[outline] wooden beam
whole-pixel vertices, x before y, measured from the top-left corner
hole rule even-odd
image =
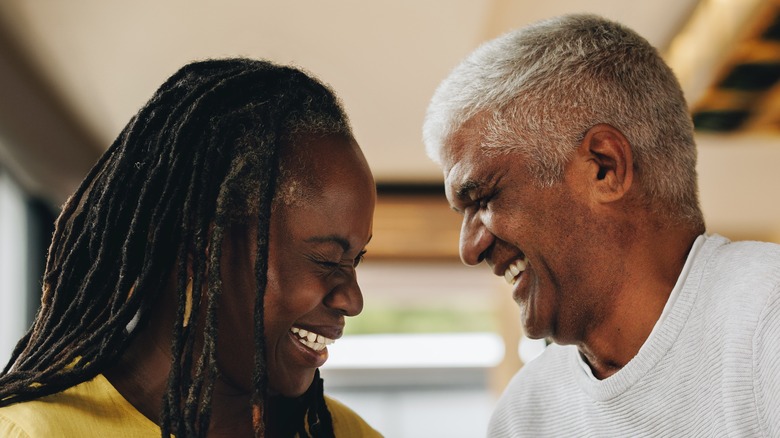
[[[373,238],[367,249],[372,259],[396,259],[459,260],[458,247],[461,217],[451,210],[444,195],[411,195],[397,194],[383,195],[380,191],[374,218]]]

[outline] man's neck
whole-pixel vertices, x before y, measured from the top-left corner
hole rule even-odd
[[[603,379],[615,374],[633,359],[647,340],[663,312],[664,308],[684,266],[690,250],[698,234],[690,231],[674,231],[666,230],[662,233],[649,237],[644,244],[633,245],[626,260],[630,260],[627,275],[616,297],[612,312],[597,326],[588,331],[582,341],[577,344],[580,352],[596,378]]]

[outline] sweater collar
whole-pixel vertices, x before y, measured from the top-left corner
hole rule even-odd
[[[635,357],[620,370],[606,379],[599,380],[594,377],[588,364],[584,361],[576,347],[569,348],[569,360],[574,378],[583,390],[595,400],[603,401],[608,400],[621,394],[630,388],[640,379],[653,369],[669,350],[682,331],[695,303],[701,279],[706,270],[706,266],[717,248],[729,242],[719,235],[700,235],[694,242],[681,272],[659,319],[645,342]]]

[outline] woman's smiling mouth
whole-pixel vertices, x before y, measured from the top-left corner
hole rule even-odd
[[[298,341],[302,344],[311,349],[318,352],[323,350],[329,345],[333,344],[335,340],[326,337],[320,334],[297,327],[293,327],[289,330],[297,336]]]

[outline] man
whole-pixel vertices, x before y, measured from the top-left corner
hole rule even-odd
[[[438,88],[430,105],[423,130],[427,151],[443,167],[447,197],[453,209],[463,216],[460,243],[461,259],[470,266],[485,261],[496,275],[505,277],[520,308],[526,335],[554,342],[541,356],[520,370],[503,394],[489,425],[489,436],[780,436],[780,245],[754,242],[731,243],[723,237],[706,234],[697,194],[696,157],[692,123],[678,81],[651,45],[630,29],[593,15],[572,15],[541,22],[491,41],[464,60]]]

